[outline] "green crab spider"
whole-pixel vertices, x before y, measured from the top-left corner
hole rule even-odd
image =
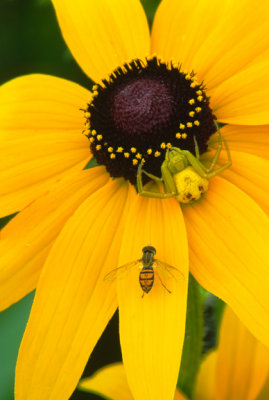
[[[164,199],[174,197],[181,203],[189,203],[198,200],[208,190],[209,180],[222,172],[232,165],[230,152],[227,144],[220,131],[216,122],[216,126],[219,137],[216,153],[208,169],[200,160],[199,148],[195,137],[194,136],[195,150],[195,157],[189,150],[182,150],[176,147],[172,147],[166,151],[165,159],[162,164],[161,169],[161,178],[153,175],[142,169],[143,161],[139,164],[137,175],[137,185],[138,193],[143,196]],[[164,193],[144,190],[142,180],[142,173],[157,183],[163,183],[164,187]],[[214,170],[219,159],[222,148],[222,142],[225,146],[228,160],[226,164]]]

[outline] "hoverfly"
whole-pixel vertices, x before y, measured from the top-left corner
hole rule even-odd
[[[132,262],[119,267],[113,270],[106,275],[104,279],[106,281],[113,281],[117,277],[121,276],[132,268],[135,267],[140,267],[141,270],[139,274],[139,282],[143,292],[142,298],[145,294],[149,293],[153,286],[155,277],[155,271],[159,278],[162,285],[170,294],[171,292],[164,284],[161,279],[160,274],[161,273],[165,274],[166,277],[175,279],[179,278],[184,279],[184,275],[180,271],[164,262],[158,260],[154,258],[156,253],[156,249],[152,246],[147,246],[142,249],[142,258]]]

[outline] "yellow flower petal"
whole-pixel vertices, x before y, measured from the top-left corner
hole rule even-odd
[[[199,48],[210,34],[217,23],[223,10],[223,3],[210,0],[197,1],[193,0],[163,0],[160,4],[155,16],[152,31],[152,51],[162,56],[166,61],[170,61],[172,57],[183,66],[183,69],[193,69],[193,65],[192,61]]]
[[[213,88],[234,74],[246,67],[247,63],[252,63],[255,58],[259,59],[268,48],[268,6],[267,1],[262,1],[257,4],[250,0],[240,0],[236,2],[218,2],[214,0],[197,1],[193,0],[163,0],[158,9],[154,21],[152,33],[152,51],[163,56],[167,62],[172,58],[183,65],[183,69],[194,70],[198,75],[199,79],[204,80],[208,88]],[[259,21],[258,27],[256,21]]]
[[[106,272],[113,265],[117,264],[122,232],[125,220],[124,215],[124,210],[128,210],[128,185],[122,180],[117,179],[112,181],[89,197],[77,210],[66,224],[55,242],[45,264],[44,269],[39,281],[33,306],[28,324],[22,341],[17,364],[17,373],[15,389],[17,400],[29,400],[68,399],[75,387],[80,377],[91,352],[101,334],[116,308],[116,294],[114,286],[104,282],[102,269]]]
[[[195,385],[194,396],[194,400],[216,400],[215,377],[216,363],[217,355],[217,351],[213,351],[206,356],[205,360],[201,364]]]
[[[234,150],[239,152],[250,153],[257,156],[261,157],[268,158],[269,150],[269,125],[246,126],[230,125],[225,125],[221,130],[222,135],[224,136],[228,144],[229,148],[232,152]],[[216,134],[210,138],[209,146],[217,147],[218,139],[218,135]]]
[[[268,289],[269,285],[268,266],[269,257],[267,240],[269,228],[268,218],[254,201],[243,192],[224,179],[217,177],[211,180],[209,189],[204,200],[197,204],[184,207],[184,214],[189,238],[190,258],[190,265],[191,271],[200,284],[229,304],[254,335],[265,344],[269,345],[269,321],[268,317],[269,307]]]
[[[267,0],[263,0],[256,4],[251,0],[240,0],[235,3],[230,2],[214,2],[217,6],[221,6],[220,11],[217,15],[217,23],[213,22],[215,29],[212,30],[197,50],[192,61],[192,68],[197,71],[200,78],[204,80],[208,90],[213,88],[256,61],[261,60],[268,47],[269,25],[268,27],[269,10]]]
[[[251,154],[234,151],[232,153],[232,166],[224,171],[222,172],[222,176],[249,195],[251,197],[263,208],[265,212],[269,213],[269,183],[268,179],[269,161]],[[227,160],[226,154],[222,154],[218,163],[224,165]],[[213,159],[215,152],[211,152],[206,154],[206,159]]]
[[[112,0],[108,1],[104,0],[78,0],[74,2],[73,0],[53,0],[54,5],[63,36],[72,53],[81,67],[87,75],[97,82],[103,79],[120,65],[129,60],[135,58],[143,58],[149,53],[149,35],[148,26],[145,14],[141,4],[138,0]]]
[[[220,339],[217,353],[216,368],[216,397],[220,400],[254,400],[261,390],[267,378],[269,370],[269,349],[256,340],[242,323],[238,319],[229,307],[227,307],[224,314],[220,332]]]
[[[33,136],[33,129],[37,134],[47,130],[73,130],[77,129],[81,130],[84,120],[84,114],[79,108],[84,106],[91,96],[90,92],[79,85],[67,80],[47,75],[34,74],[16,78],[2,85],[0,89],[1,94],[0,103],[1,107],[0,110],[1,134],[4,138],[9,139],[13,138],[6,132],[2,132],[5,128],[7,131],[11,128],[18,133],[14,132],[16,138],[23,138],[27,135]],[[24,135],[17,130],[25,129]]]
[[[247,329],[234,314],[229,306],[224,313],[223,319],[221,324],[219,344],[217,350],[209,354],[203,362],[199,372],[196,384],[194,400],[254,400],[262,389],[267,379],[269,368],[269,349],[256,340]]]
[[[1,86],[0,91],[0,169],[1,173],[0,186],[0,216],[4,216],[20,210],[43,193],[47,191],[50,186],[68,171],[73,168],[82,169],[90,155],[88,141],[82,134],[84,120],[83,112],[78,109],[84,106],[91,93],[78,85],[59,78],[42,75],[31,75],[15,79]]]
[[[127,381],[125,372],[124,367],[122,363],[116,363],[107,366],[98,371],[92,376],[88,378],[83,379],[80,383],[78,388],[87,392],[94,392],[98,394],[102,395],[110,399],[117,400],[133,400],[133,397],[130,391]],[[177,390],[175,394],[174,400],[186,400],[186,398]]]
[[[79,389],[86,391],[94,392],[107,397],[114,400],[133,400],[126,378],[124,367],[122,363],[116,363],[105,367],[98,371],[92,377],[88,378],[82,380],[79,385]]]
[[[120,264],[128,263],[141,257],[143,247],[149,244],[153,245],[157,251],[156,258],[167,263],[179,269],[184,276],[168,279],[156,268],[154,285],[151,291],[143,296],[138,280],[139,270],[137,266],[129,270],[125,277],[118,280],[119,311],[120,323],[120,336],[123,359],[128,382],[135,400],[165,399],[163,400],[173,399],[178,375],[185,330],[187,283],[188,283],[188,262],[187,241],[182,213],[178,203],[172,199],[168,200],[150,199],[138,196],[129,211],[121,249]],[[162,285],[160,279],[171,292],[170,294]]]
[[[224,123],[254,125],[263,125],[269,123],[268,103],[269,93],[269,60],[267,60],[251,66],[238,73],[225,81],[213,90],[208,92],[211,97],[211,105],[219,121]]]
[[[211,97],[211,103],[220,121],[228,123],[249,124],[263,124],[268,123],[268,59],[264,55],[268,47],[268,26],[269,10],[267,1],[262,1],[257,4],[250,0],[240,0],[236,2],[217,2],[213,0],[192,1],[163,0],[160,5],[155,16],[152,33],[152,51],[161,55],[167,62],[172,58],[182,65],[183,69],[194,70],[197,74],[198,79],[204,81]]]
[[[45,260],[55,239],[66,222],[80,204],[91,194],[103,186],[108,179],[108,175],[103,168],[94,168],[77,172],[72,174],[67,178],[59,182],[45,195],[41,197],[22,211],[1,231],[0,252],[0,309],[2,310],[18,300],[35,288],[42,268]]]

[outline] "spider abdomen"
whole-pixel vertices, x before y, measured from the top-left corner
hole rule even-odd
[[[178,193],[176,197],[177,200],[182,203],[189,203],[196,200],[200,199],[203,194],[208,190],[209,183],[208,179],[203,178],[193,169],[194,168],[190,166],[179,172],[174,175],[174,179]]]

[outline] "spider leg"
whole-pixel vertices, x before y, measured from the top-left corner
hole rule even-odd
[[[143,163],[143,161],[140,162],[137,172],[137,184],[138,192],[140,195],[143,191],[142,173],[143,173],[149,177],[149,178],[154,180],[155,181],[159,182],[161,181],[162,183],[162,179],[148,173],[144,170],[142,169]]]
[[[209,179],[219,174],[226,169],[231,166],[232,162],[229,148],[224,138],[221,134],[218,124],[215,121],[216,128],[219,136],[217,150],[209,168],[207,168],[200,162],[198,157],[199,151],[198,145],[195,137],[194,137],[196,157],[196,162],[195,157],[191,153],[186,155],[189,162],[198,174],[204,178]],[[227,155],[228,160],[226,164],[215,170],[214,169],[217,163],[222,150],[222,146],[223,142],[226,149]],[[203,173],[200,173],[202,169]]]
[[[190,166],[192,166],[195,171],[202,177],[206,179],[208,179],[208,175],[205,171],[205,167],[190,151],[186,150],[182,150],[182,152],[186,157]]]
[[[143,190],[138,192],[139,194],[139,195],[147,197],[156,198],[165,199],[173,197],[175,197],[175,194],[173,193],[165,193],[159,192],[147,191]]]
[[[155,192],[151,191],[147,191],[143,189],[142,174],[144,174],[157,183],[164,183],[163,179],[151,174],[146,171],[142,169],[143,162],[142,161],[139,165],[137,175],[137,185],[138,193],[143,196],[147,197],[160,198],[162,199],[174,197],[175,193],[174,192],[168,193]]]
[[[142,161],[139,165],[137,175],[137,185],[138,193],[143,196],[150,197],[159,198],[164,199],[174,197],[177,195],[176,187],[174,182],[173,177],[169,170],[166,166],[162,165],[161,168],[162,177],[160,178],[154,175],[153,175],[142,169],[143,162]],[[151,179],[158,184],[159,183],[164,183],[165,193],[160,192],[148,191],[144,190],[143,188],[142,175],[143,173]]]
[[[218,134],[219,138],[218,139],[218,144],[216,153],[213,159],[209,168],[207,169],[206,170],[207,173],[210,173],[214,168],[219,158],[222,148],[222,143],[224,140],[222,136],[218,125],[217,122],[214,121]]]
[[[200,158],[199,147],[195,136],[192,138],[194,138],[195,150],[195,154],[197,159],[200,160]]]
[[[208,178],[211,178],[219,174],[223,171],[231,166],[232,164],[231,156],[229,148],[225,139],[222,136],[222,140],[224,144],[226,149],[227,155],[228,160],[227,163],[222,166],[214,171],[208,174]]]
[[[207,168],[202,164],[201,163],[201,167],[204,171],[204,172],[208,174],[209,173],[213,170],[219,158],[222,148],[223,137],[222,136],[217,123],[215,121],[215,125],[217,129],[218,135],[218,143],[217,150],[211,163],[209,168]],[[198,144],[195,135],[194,137],[195,149],[196,157],[199,161],[200,159],[200,157]]]

